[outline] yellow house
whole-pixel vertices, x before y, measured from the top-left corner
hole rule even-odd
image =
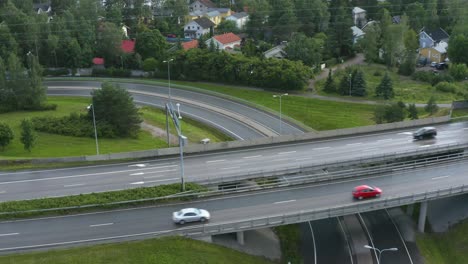
[[[421,56],[427,58],[428,62],[438,62],[436,63],[444,62],[447,57],[447,49],[448,45],[445,41],[440,41],[438,44],[432,47],[425,48],[421,48],[419,52]]]
[[[222,17],[220,12],[215,10],[216,11],[211,11],[206,13],[205,16],[213,22],[216,26],[220,24],[222,20]]]

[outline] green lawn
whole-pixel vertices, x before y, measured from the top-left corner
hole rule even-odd
[[[365,65],[353,66],[353,68],[358,68],[363,71],[367,85],[368,96],[362,99],[378,100],[375,96],[375,89],[380,83],[385,73],[388,72],[393,82],[393,86],[395,94],[395,102],[400,100],[407,103],[426,103],[432,95],[435,96],[437,103],[450,103],[455,100],[464,99],[462,94],[457,95],[455,94],[442,92],[438,91],[428,83],[412,80],[411,77],[402,76],[392,71],[388,71],[384,65],[373,64],[371,65]],[[342,76],[346,73],[342,70],[338,70],[333,76],[336,83],[338,86]],[[322,91],[325,81],[325,79],[317,82],[319,94],[328,95]],[[376,77],[375,73],[379,73],[380,75]],[[461,87],[462,87],[461,83],[456,83]],[[335,93],[333,96],[337,96]]]
[[[451,229],[448,232],[439,234],[420,234],[417,238],[417,244],[422,255],[423,255],[426,264],[461,264],[468,263],[468,221],[464,221]]]
[[[0,122],[4,122],[11,126],[14,133],[15,137],[11,144],[2,151],[0,151],[0,158],[5,159],[16,158],[20,157],[25,158],[73,156],[90,155],[96,154],[95,139],[93,138],[65,136],[39,132],[37,143],[30,153],[23,149],[23,146],[20,141],[20,123],[22,119],[40,116],[65,116],[72,112],[83,113],[87,112],[86,107],[90,103],[90,98],[74,97],[49,97],[48,102],[57,105],[57,111],[17,112],[0,114]],[[100,154],[134,151],[167,147],[166,137],[156,138],[146,131],[141,131],[136,139],[129,138],[123,139],[109,139],[99,138],[98,142]],[[218,131],[187,119],[184,128],[190,140],[198,141],[202,137],[208,137],[214,142],[229,140],[229,137],[224,136]],[[160,111],[146,108],[142,111],[144,119],[148,118],[148,123],[151,123],[155,120],[165,119],[164,114]],[[165,125],[160,128],[166,129]]]
[[[452,117],[464,117],[468,116],[468,109],[457,109],[452,111]]]
[[[249,255],[224,247],[199,241],[178,237],[169,237],[165,238],[145,240],[145,241],[108,244],[103,245],[82,247],[70,249],[20,254],[4,256],[0,256],[0,263],[7,264],[31,264],[35,263],[54,264],[160,264],[238,264],[260,264],[275,263],[262,258]]]

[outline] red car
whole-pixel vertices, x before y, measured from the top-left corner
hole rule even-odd
[[[364,198],[375,197],[380,197],[382,193],[382,191],[380,188],[373,186],[363,185],[359,185],[361,186],[357,186],[352,190],[353,197],[360,200]]]

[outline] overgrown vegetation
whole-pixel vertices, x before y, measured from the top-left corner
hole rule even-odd
[[[280,240],[281,245],[282,259],[282,263],[294,263],[299,264],[303,263],[302,254],[300,251],[301,239],[300,233],[300,229],[298,224],[288,225],[278,226],[274,228],[275,232]]]

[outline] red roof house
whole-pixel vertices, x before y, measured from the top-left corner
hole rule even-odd
[[[192,40],[187,42],[182,43],[182,46],[184,50],[188,50],[193,48],[197,48],[198,46],[198,40],[194,39],[196,40]]]
[[[217,35],[211,38],[206,41],[207,46],[210,46],[213,40],[214,44],[218,46],[220,50],[224,50],[229,47],[229,48],[233,48],[237,45],[241,45],[241,38],[235,34],[233,33],[226,33],[221,35]]]
[[[133,53],[135,48],[135,40],[122,40],[121,47],[124,53]]]

